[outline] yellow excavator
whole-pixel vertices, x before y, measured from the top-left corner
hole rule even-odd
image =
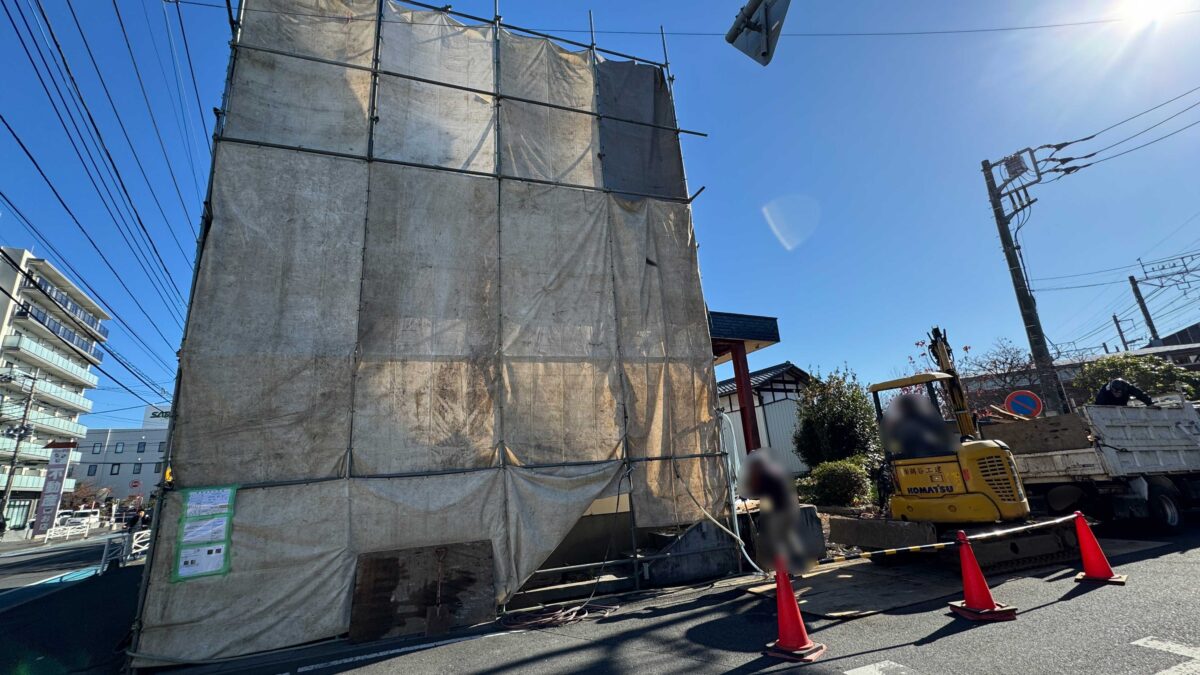
[[[956,441],[938,451],[915,451],[883,433],[885,461],[877,481],[881,505],[885,503],[887,518],[831,518],[829,540],[869,550],[900,548],[950,540],[960,528],[974,534],[1026,524],[1030,518],[1030,507],[1009,448],[1002,441],[981,440],[944,331],[934,326],[929,336],[928,351],[936,370],[869,386],[882,429],[887,392],[924,393],[937,411],[945,411],[951,419],[942,422],[954,428]],[[1075,547],[1074,537],[1065,527],[1031,531],[1017,537],[981,542],[973,547],[982,565],[993,567],[1019,567],[1038,562],[1051,562]]]
[[[940,523],[984,524],[1025,520],[1030,514],[1030,508],[1010,451],[1004,443],[992,440],[980,440],[977,427],[953,361],[952,352],[941,329],[933,327],[928,346],[931,361],[940,369],[870,386],[878,421],[883,422],[884,410],[880,395],[886,392],[923,390],[937,410],[948,408],[957,429],[958,442],[947,454],[930,456],[913,456],[895,439],[884,438],[890,513],[895,520]],[[944,400],[939,402],[938,387],[944,392]]]

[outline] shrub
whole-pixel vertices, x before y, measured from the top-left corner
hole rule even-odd
[[[798,422],[793,441],[795,450],[810,468],[826,462],[841,460],[864,454],[870,465],[879,464],[881,452],[874,408],[868,395],[852,371],[846,369],[835,371],[807,385],[797,408]]]
[[[871,486],[867,470],[860,463],[853,460],[839,460],[820,464],[813,470],[808,478],[812,497],[817,504],[831,506],[850,506],[867,501],[869,497]]]

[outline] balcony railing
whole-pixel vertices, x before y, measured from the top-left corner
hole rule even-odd
[[[81,437],[86,436],[86,427],[76,422],[62,418],[43,412],[31,411],[28,416],[28,423],[36,428],[41,427],[48,430],[52,433],[57,432],[68,436]],[[7,402],[0,406],[0,418],[9,423],[18,422],[23,418],[24,406],[20,404]]]
[[[3,347],[15,349],[25,352],[47,364],[52,368],[73,378],[88,386],[93,387],[98,383],[98,377],[73,361],[25,336],[12,335],[4,338]]]
[[[18,462],[29,462],[40,463],[49,462],[53,450],[43,447],[43,441],[35,440],[27,440],[22,442]],[[6,462],[11,459],[12,453],[15,446],[15,439],[0,437],[0,459]],[[73,450],[71,460],[72,466],[80,463],[82,459],[82,453]]]
[[[92,408],[92,402],[83,395],[56,384],[40,378],[36,384],[36,399],[49,402],[58,405],[64,405],[80,412],[89,412]],[[0,372],[13,376],[15,384],[22,386],[23,390],[28,392],[28,387],[24,385],[27,381],[23,376],[28,375],[18,368],[8,368]]]
[[[108,337],[108,328],[102,324],[101,320],[93,315],[77,303],[67,294],[43,278],[37,278],[35,282],[26,277],[22,285],[27,288],[40,288],[62,308],[104,337]]]
[[[95,342],[80,335],[44,310],[39,307],[25,302],[16,314],[16,318],[31,318],[39,323],[44,327],[73,345],[98,362],[103,360],[103,353]]]
[[[22,471],[30,471],[18,469],[16,474],[13,478],[13,487],[14,491],[30,491],[41,492],[43,488],[45,481],[44,471],[22,473]],[[63,492],[72,492],[76,483],[75,479],[68,478],[63,481]],[[7,469],[6,467],[0,471],[0,490],[7,480]]]

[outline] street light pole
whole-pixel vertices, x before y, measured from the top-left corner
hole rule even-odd
[[[31,382],[29,394],[26,400],[20,423],[16,428],[11,426],[4,430],[4,436],[15,439],[12,456],[10,460],[3,493],[0,497],[0,535],[7,529],[7,518],[6,514],[14,484],[16,468],[22,441],[32,435],[32,429],[28,422],[33,403],[37,380],[36,376],[21,374]],[[16,375],[4,375],[8,382],[16,379]]]
[[[983,160],[982,166],[991,205],[1029,342],[1036,373],[1045,399],[1046,409],[1060,413],[1065,412],[1065,396],[1050,353],[1035,302],[1026,282],[1026,276],[1009,226],[1013,216],[1032,205],[1032,201],[1024,199],[1011,215],[1005,213],[1001,191],[997,186],[991,161]]]

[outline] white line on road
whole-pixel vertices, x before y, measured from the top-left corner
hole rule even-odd
[[[846,671],[844,671],[844,675],[918,675],[916,672],[902,665],[888,660],[887,660]]]
[[[1131,644],[1186,657],[1190,660],[1165,670],[1160,671],[1155,675],[1200,675],[1200,648],[1193,647],[1160,639],[1152,636],[1133,641]]]

